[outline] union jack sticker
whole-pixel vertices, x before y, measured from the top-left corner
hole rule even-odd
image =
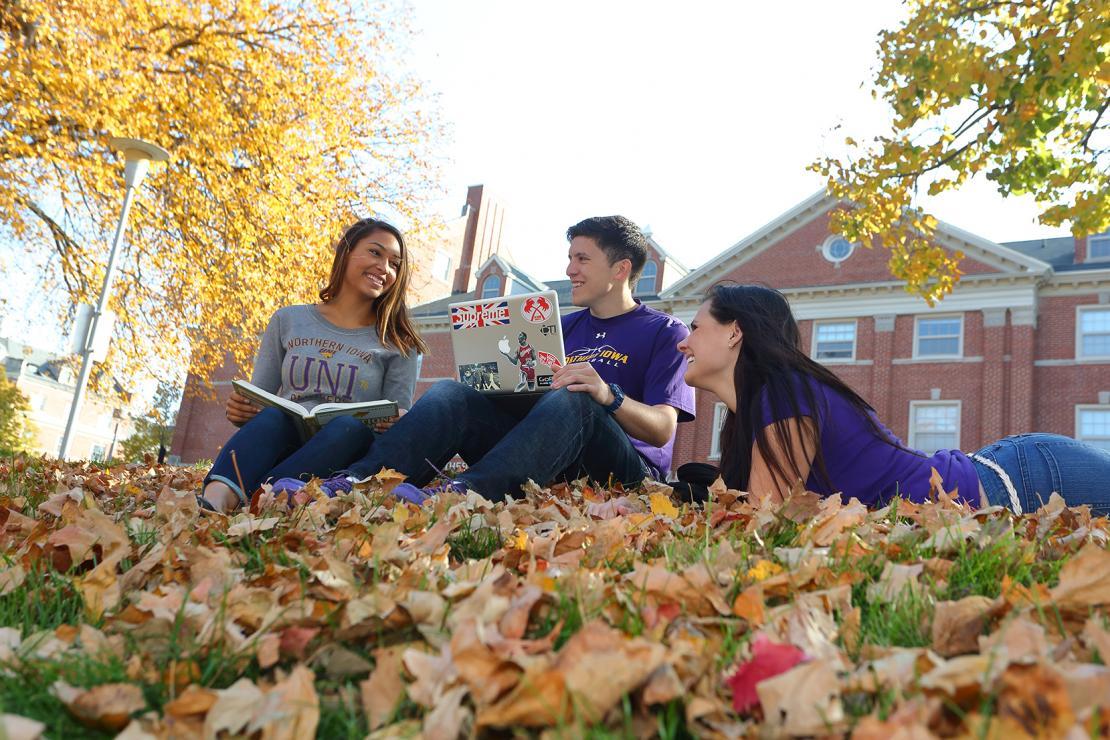
[[[477,328],[489,326],[501,326],[510,324],[510,314],[507,300],[464,306],[456,306],[451,308],[451,318],[453,330]]]

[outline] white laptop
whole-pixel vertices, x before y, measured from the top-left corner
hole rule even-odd
[[[455,363],[460,382],[483,393],[495,395],[539,393],[550,389],[554,371],[565,363],[565,359],[557,295],[553,290],[534,293],[458,302],[449,305]]]

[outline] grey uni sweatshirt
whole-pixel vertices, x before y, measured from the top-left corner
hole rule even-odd
[[[329,322],[314,305],[297,305],[279,309],[271,318],[262,338],[251,379],[253,384],[287,399],[295,401],[310,409],[319,403],[362,401],[385,399],[394,401],[403,409],[410,409],[421,358],[415,352],[404,358],[397,350],[383,346],[375,328],[343,329]]]

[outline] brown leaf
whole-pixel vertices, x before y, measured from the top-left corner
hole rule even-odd
[[[1000,650],[1004,653],[999,658],[1008,661],[1025,661],[1046,659],[1050,651],[1044,628],[1023,615],[1007,621],[994,634],[979,637],[980,653],[987,654]]]
[[[922,583],[918,580],[924,569],[923,564],[903,564],[891,562],[887,562],[878,581],[869,585],[867,590],[868,596],[872,599],[880,601],[893,602],[901,598],[909,598],[920,595],[922,591]]]
[[[119,548],[105,557],[95,568],[76,580],[76,586],[84,598],[86,614],[93,620],[98,620],[106,611],[114,609],[119,605],[121,594],[117,570],[119,564],[128,554],[127,548]]]
[[[255,709],[248,729],[250,733],[261,729],[261,740],[298,740],[315,736],[319,720],[319,701],[314,685],[314,673],[303,665],[297,665],[286,679],[277,683],[265,696],[263,701]]]
[[[1066,687],[1073,711],[1079,716],[1096,707],[1106,709],[1107,699],[1110,695],[1110,667],[1088,663],[1077,663],[1068,661],[1056,664],[1055,667]]]
[[[828,496],[820,504],[821,511],[812,521],[809,527],[802,532],[800,539],[805,542],[810,542],[817,546],[826,546],[830,544],[847,529],[857,526],[865,520],[867,513],[866,507],[855,498],[850,499],[847,504],[842,504],[839,496]]]
[[[1092,616],[1087,621],[1082,632],[1082,638],[1087,647],[1097,652],[1104,666],[1110,664],[1110,631],[1103,627],[1098,616]]]
[[[174,717],[181,718],[192,715],[205,714],[214,706],[218,698],[217,692],[194,685],[189,685],[182,694],[164,706],[163,710],[166,715]]]
[[[759,627],[763,625],[765,620],[764,603],[761,587],[757,584],[749,587],[736,596],[732,609],[733,615],[746,620],[754,627]]]
[[[280,658],[280,652],[281,636],[271,633],[261,637],[258,644],[257,659],[259,667],[265,670],[276,664]]]
[[[522,668],[496,654],[480,639],[475,621],[471,620],[455,628],[450,647],[455,667],[461,677],[467,684],[477,704],[481,705],[491,703],[515,685],[523,672]]]
[[[1089,607],[1110,604],[1110,551],[1093,543],[1087,543],[1077,555],[1064,564],[1060,572],[1059,584],[1051,590],[1051,598],[1055,605],[1062,610],[1085,612]]]
[[[525,633],[532,609],[543,596],[543,590],[533,585],[526,585],[513,595],[508,609],[502,617],[499,623],[499,631],[506,637],[513,639],[520,639]]]
[[[131,714],[145,708],[146,702],[138,685],[122,683],[104,684],[86,690],[76,689],[60,681],[54,684],[52,691],[59,698],[74,717],[84,725],[99,729],[118,732],[129,723]]]
[[[490,707],[480,708],[477,721],[479,726],[490,725],[502,726],[518,724],[529,726],[550,725],[573,718],[587,722],[596,722],[618,703],[621,697],[641,686],[663,661],[665,651],[662,645],[639,639],[630,639],[598,620],[587,624],[568,641],[550,667],[527,671],[513,690]]]
[[[463,734],[463,727],[471,715],[470,710],[462,706],[462,701],[468,690],[464,687],[457,687],[445,693],[431,712],[426,715],[423,725],[423,737],[427,740],[455,740]]]
[[[970,596],[958,601],[943,601],[936,604],[932,629],[932,649],[945,658],[961,654],[977,652],[979,647],[979,638],[995,605],[994,600],[981,596]]]
[[[1064,682],[1055,670],[1043,664],[1028,665],[1011,665],[1003,672],[994,688],[996,694],[995,707],[997,718],[1005,736],[1050,737],[1063,737],[1075,721],[1070,699]]]
[[[823,660],[814,660],[797,666],[784,673],[758,683],[756,688],[764,713],[767,728],[770,732],[788,735],[804,735],[825,734],[836,731],[844,719],[835,669]]]
[[[240,733],[251,720],[254,710],[264,697],[263,692],[249,679],[241,678],[228,688],[217,691],[217,699],[205,718],[204,731],[206,737],[216,737],[219,732],[225,731],[232,735]]]
[[[401,676],[403,647],[380,648],[374,651],[375,667],[369,678],[360,683],[360,691],[363,707],[367,715],[369,730],[375,730],[384,725],[392,716],[395,709],[404,695],[404,688]]]
[[[0,736],[9,740],[37,740],[42,737],[46,726],[39,721],[12,714],[1,714],[0,719]]]

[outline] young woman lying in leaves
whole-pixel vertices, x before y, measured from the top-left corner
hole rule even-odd
[[[409,319],[405,299],[411,268],[401,232],[384,221],[366,218],[348,227],[337,243],[328,283],[320,292],[320,304],[283,307],[272,316],[262,339],[252,375],[253,384],[310,409],[323,402],[353,402],[386,399],[396,402],[401,413],[411,406],[420,355],[426,348]],[[274,480],[274,492],[295,493],[309,476],[327,478],[365,454],[373,441],[373,431],[351,416],[334,418],[303,445],[292,419],[274,407],[260,410],[234,391],[227,402],[226,417],[240,428],[222,448],[205,480],[198,503],[207,510],[228,511],[242,505],[261,483]],[[344,476],[328,480],[331,495],[336,486],[351,490]],[[379,421],[374,431],[383,432],[394,420]]]
[[[1110,514],[1110,452],[1055,434],[1024,434],[1007,437],[972,454],[942,449],[931,455],[906,447],[878,418],[873,409],[830,370],[806,356],[801,348],[799,327],[783,294],[763,286],[722,284],[713,287],[694,318],[689,336],[677,346],[687,359],[685,379],[689,385],[716,393],[728,408],[721,436],[721,475],[728,487],[783,498],[802,480],[806,489],[826,496],[839,493],[873,507],[882,507],[898,496],[920,503],[929,497],[933,469],[939,474],[944,490],[973,505],[1003,505],[1018,513],[1035,511],[1055,491],[1071,506],[1088,504],[1096,515]]]

